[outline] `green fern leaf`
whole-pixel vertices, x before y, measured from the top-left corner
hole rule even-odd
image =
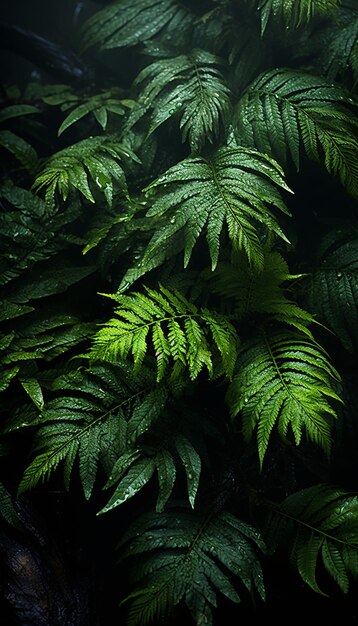
[[[110,295],[120,306],[115,310],[117,317],[112,319],[94,337],[93,346],[89,354],[90,358],[106,360],[110,362],[116,362],[117,358],[125,359],[131,353],[133,357],[135,369],[138,372],[148,351],[147,338],[151,337],[157,361],[157,382],[163,379],[170,358],[174,361],[174,366],[181,368],[188,367],[191,379],[196,378],[203,367],[207,368],[209,375],[213,375],[212,356],[213,349],[208,342],[207,334],[210,330],[213,343],[220,355],[225,374],[231,378],[236,358],[238,338],[235,329],[225,317],[205,309],[200,310],[177,291],[170,291],[161,286],[159,292],[146,288],[147,295],[136,293],[129,295]]]
[[[11,131],[9,130],[0,130],[0,146],[10,152],[21,164],[21,165],[31,173],[35,173],[38,168],[38,156],[36,150],[25,140]]]
[[[291,559],[295,563],[302,578],[313,590],[324,595],[317,581],[317,568],[320,560],[325,569],[345,594],[349,589],[349,574],[356,578],[358,574],[358,496],[351,496],[343,491],[324,484],[319,484],[290,495],[274,512],[269,515],[266,532],[267,540],[274,543],[279,543],[282,537],[291,544]]]
[[[115,136],[107,135],[106,136],[90,137],[68,147],[52,155],[45,165],[42,171],[36,178],[33,189],[37,191],[46,190],[45,196],[48,203],[53,204],[56,190],[66,201],[72,189],[76,189],[87,199],[93,203],[95,199],[89,186],[88,175],[98,189],[103,192],[109,205],[112,203],[114,190],[113,179],[117,182],[121,192],[127,194],[126,182],[124,172],[118,161],[125,157],[137,160],[137,158],[131,150],[119,143]]]
[[[65,464],[64,470],[65,482],[68,486],[75,460],[79,458],[79,470],[85,496],[89,499],[93,489],[99,463],[111,469],[115,460],[117,465],[113,468],[114,476],[118,479],[138,457],[129,448],[136,442],[132,435],[128,436],[128,426],[131,416],[140,411],[144,402],[148,410],[148,395],[153,387],[154,379],[151,370],[142,367],[140,375],[134,376],[131,368],[119,362],[116,367],[108,365],[97,365],[89,371],[76,371],[60,376],[51,383],[51,391],[60,391],[61,395],[47,402],[40,416],[30,419],[29,423],[24,423],[21,414],[19,426],[40,426],[35,439],[35,457],[25,472],[19,488],[20,492],[33,488],[39,481],[48,479],[63,460]],[[143,486],[152,463],[154,472],[156,466],[150,457],[142,457],[129,471],[121,488],[125,493],[127,499]],[[162,410],[162,405],[152,407],[151,417],[154,422]],[[157,399],[157,395],[152,398],[152,406]],[[13,423],[13,428],[18,428],[17,424]]]
[[[348,351],[353,352],[358,340],[358,237],[351,232],[348,236],[348,240],[339,238],[339,233],[333,233],[336,239],[336,243],[327,247],[325,242],[330,240],[330,235],[322,242],[318,267],[311,273],[310,277],[305,283],[304,298],[309,310],[315,313],[321,321],[333,330]]]
[[[264,155],[252,150],[225,147],[220,149],[210,158],[196,157],[188,158],[171,168],[147,188],[148,193],[155,191],[157,197],[147,215],[156,225],[161,218],[161,226],[154,234],[137,266],[126,273],[120,286],[123,290],[148,271],[164,263],[166,259],[184,250],[184,266],[188,266],[194,246],[205,228],[213,270],[217,266],[224,222],[233,246],[244,251],[252,265],[259,268],[263,266],[264,257],[259,235],[261,229],[274,233],[286,241],[287,240],[268,205],[276,207],[284,213],[288,213],[275,185],[289,191],[284,181],[282,171],[275,161]]]
[[[84,28],[83,44],[85,49],[98,44],[102,50],[107,49],[133,46],[149,40],[159,33],[164,29],[168,35],[176,33],[190,27],[193,19],[193,14],[177,0],[138,0],[134,3],[130,0],[120,0],[98,12],[85,23]]]
[[[8,120],[12,119],[26,115],[34,114],[39,112],[39,109],[31,105],[25,104],[14,104],[16,105],[5,106],[0,112],[0,124]]]
[[[186,473],[188,496],[191,507],[194,508],[195,500],[199,484],[201,469],[201,461],[200,457],[188,439],[182,435],[178,435],[175,440],[175,445]]]
[[[43,393],[40,385],[38,381],[34,378],[30,378],[26,380],[21,380],[21,384],[35,405],[38,409],[42,410],[44,406],[44,402]]]
[[[319,161],[323,152],[325,168],[332,174],[338,174],[342,183],[353,196],[358,195],[358,170],[356,156],[358,145],[354,130],[356,119],[349,108],[355,102],[343,88],[321,77],[313,76],[298,70],[276,69],[260,75],[250,86],[238,105],[236,120],[238,139],[259,150],[270,154],[282,164],[286,163],[288,151],[298,170],[300,159],[300,150],[303,148],[308,158]]]
[[[320,16],[325,17],[335,13],[339,5],[339,0],[254,0],[257,7],[261,14],[262,34],[266,29],[267,25],[273,19],[281,19],[287,26],[296,27],[309,22],[316,16]]]
[[[240,411],[245,439],[250,439],[256,427],[260,465],[262,466],[272,429],[276,424],[279,435],[286,441],[289,428],[291,428],[296,445],[300,444],[303,430],[310,440],[322,447],[325,452],[329,454],[331,443],[331,425],[329,417],[335,417],[336,413],[329,401],[340,399],[332,388],[332,379],[339,380],[339,375],[329,362],[322,348],[312,341],[291,331],[286,333],[274,333],[269,337],[265,335],[247,343],[239,354],[237,366],[238,371],[228,390],[227,399],[232,416],[236,417]]]
[[[103,130],[107,128],[108,114],[109,112],[121,116],[125,114],[125,109],[122,103],[128,106],[129,101],[125,100],[120,100],[118,90],[112,89],[90,97],[84,102],[80,104],[74,103],[70,100],[70,106],[71,110],[63,121],[58,131],[59,136],[71,126],[89,114],[93,114],[93,115]],[[69,108],[67,104],[66,112]]]
[[[259,271],[250,267],[246,258],[241,253],[235,256],[232,263],[219,263],[214,272],[205,271],[203,275],[206,281],[209,281],[211,291],[232,302],[232,309],[236,318],[240,319],[257,314],[264,314],[275,320],[289,325],[313,338],[307,326],[315,320],[310,314],[299,307],[292,301],[287,298],[285,291],[289,292],[288,283],[300,278],[304,275],[291,275],[287,263],[279,253],[266,250],[264,254],[264,267]]]
[[[179,114],[183,142],[188,139],[192,152],[198,153],[207,141],[212,142],[219,134],[220,123],[224,124],[228,116],[230,108],[229,90],[225,83],[219,68],[221,63],[219,58],[203,50],[195,49],[189,54],[158,61],[146,67],[139,75],[134,83],[142,88],[137,105],[133,108],[127,124],[129,128],[151,109],[150,118],[149,134],[174,115]]]
[[[135,567],[131,567],[133,582],[137,584],[137,588],[124,602],[130,601],[129,622],[132,626],[149,623],[154,618],[161,618],[167,614],[173,606],[182,601],[186,603],[198,625],[203,623],[212,624],[212,607],[216,605],[218,591],[236,603],[240,601],[240,596],[234,583],[237,578],[251,594],[255,589],[264,597],[261,568],[257,555],[257,548],[264,551],[265,547],[258,532],[226,511],[206,518],[178,507],[160,514],[148,513],[135,522],[120,542],[119,547],[122,551],[121,561],[135,559]]]
[[[5,519],[7,523],[16,528],[22,530],[22,525],[20,519],[17,513],[15,508],[10,494],[3,484],[4,483],[0,482],[0,516]]]

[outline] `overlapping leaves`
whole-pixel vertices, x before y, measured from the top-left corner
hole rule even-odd
[[[323,593],[317,578],[317,573],[322,564],[324,569],[333,579],[345,594],[349,589],[349,577],[356,579],[358,575],[358,496],[348,494],[344,490],[335,488],[324,484],[319,484],[295,493],[286,498],[269,517],[266,530],[266,541],[273,547],[282,542],[289,542],[291,546],[290,552],[291,560],[296,565],[302,580],[318,593]]]
[[[356,156],[358,149],[358,143],[356,135],[356,117],[349,109],[354,105],[354,101],[346,90],[324,78],[308,74],[302,71],[279,68],[261,74],[249,87],[246,93],[239,102],[237,112],[237,131],[239,140],[276,158],[282,164],[286,163],[289,153],[298,170],[302,149],[310,159],[318,161],[323,160],[329,173],[338,175],[342,183],[354,197],[358,195],[358,169]]]
[[[157,224],[157,228],[137,266],[129,270],[124,277],[120,288],[126,288],[142,275],[164,263],[168,258],[184,250],[184,267],[188,265],[194,248],[201,235],[205,232],[213,269],[217,266],[221,244],[224,239],[224,224],[233,247],[244,251],[251,265],[258,268],[263,267],[264,255],[259,233],[268,231],[287,241],[286,237],[276,219],[271,207],[275,207],[284,213],[288,213],[279,193],[279,188],[289,190],[284,180],[282,171],[278,164],[267,156],[258,152],[244,148],[231,148],[225,147],[219,149],[210,157],[189,157],[171,168],[150,185],[147,189],[148,194],[155,192],[154,203],[147,213],[147,217]]]
[[[144,515],[135,522],[120,541],[121,561],[126,560],[131,568],[132,583],[136,585],[134,592],[125,600],[130,602],[128,625],[133,626],[150,623],[155,619],[166,616],[174,606],[180,602],[186,603],[197,625],[205,623],[210,626],[213,622],[212,610],[217,604],[218,592],[236,603],[241,601],[242,591],[237,589],[236,581],[251,594],[256,590],[263,599],[265,594],[261,567],[257,552],[265,551],[265,547],[258,531],[228,512],[222,512],[208,517],[190,512],[182,507],[177,507],[160,514],[150,513]]]

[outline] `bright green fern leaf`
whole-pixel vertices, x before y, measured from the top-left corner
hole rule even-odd
[[[347,92],[337,84],[333,84],[326,79],[295,70],[283,69],[275,69],[260,75],[249,87],[246,93],[239,102],[236,117],[236,125],[238,140],[265,153],[270,154],[282,164],[286,163],[288,152],[298,169],[302,149],[310,159],[318,161],[322,159],[328,172],[339,175],[341,182],[353,196],[358,196],[358,162],[356,157],[358,150],[358,143],[355,130],[356,119],[349,109],[355,103]]]
[[[88,180],[88,175],[97,189],[103,192],[109,205],[112,203],[114,190],[113,179],[117,184],[119,190],[123,193],[127,193],[124,171],[118,162],[126,156],[137,161],[137,158],[131,150],[119,142],[116,136],[107,135],[88,138],[78,142],[52,155],[46,163],[42,171],[37,177],[33,186],[36,191],[45,190],[45,197],[49,204],[53,204],[56,190],[66,200],[73,189],[77,189],[83,196],[91,202],[95,202]]]
[[[257,556],[257,551],[265,551],[265,547],[257,530],[240,520],[230,513],[224,512],[206,517],[188,511],[182,507],[177,507],[160,514],[149,513],[138,519],[120,541],[121,561],[128,561],[132,581],[136,586],[135,591],[123,601],[130,603],[128,622],[130,626],[144,625],[167,615],[174,606],[180,602],[186,603],[197,625],[213,623],[212,608],[217,606],[217,594],[221,593],[234,603],[240,602],[242,591],[245,587],[250,594],[256,590],[263,599],[265,595],[261,566]]]
[[[85,48],[98,44],[102,50],[114,48],[134,46],[142,42],[149,40],[165,29],[167,35],[171,33],[175,36],[180,32],[190,27],[194,16],[179,0],[135,0],[118,0],[109,6],[98,12],[85,23],[83,42]]]
[[[326,247],[326,240],[322,243],[318,266],[311,274],[304,286],[304,299],[309,309],[316,314],[320,320],[335,332],[346,349],[353,352],[358,340],[358,236],[351,232],[347,239],[340,239],[339,233],[333,232],[336,243]]]
[[[343,592],[347,594],[349,587],[349,577],[358,578],[358,497],[350,495],[341,490],[323,484],[319,484],[292,494],[269,516],[266,532],[268,544],[275,546],[281,542],[283,538],[290,543],[291,561],[296,564],[299,573],[305,583],[318,593],[323,593],[317,579],[318,562],[322,563],[325,570],[334,580]]]
[[[141,89],[140,96],[137,104],[133,109],[128,121],[128,128],[149,111],[149,134],[174,115],[178,113],[183,142],[188,139],[192,152],[198,152],[207,141],[212,142],[218,136],[221,123],[225,123],[230,107],[229,90],[220,71],[220,59],[206,51],[197,49],[185,55],[158,61],[146,67],[139,75],[135,82]]]
[[[282,171],[278,164],[267,156],[245,148],[224,148],[218,150],[211,158],[197,157],[188,158],[174,166],[146,188],[148,194],[155,192],[154,204],[146,215],[156,225],[157,229],[138,264],[125,274],[120,289],[125,289],[137,279],[150,270],[162,264],[170,257],[184,250],[184,266],[188,266],[195,244],[205,230],[213,269],[217,266],[219,255],[220,245],[224,236],[223,229],[225,223],[233,248],[244,250],[252,266],[262,269],[264,257],[260,236],[261,231],[271,232],[287,241],[271,209],[273,206],[288,214],[277,187],[290,191],[284,181]]]
[[[174,374],[187,367],[191,379],[195,379],[205,366],[210,376],[214,375],[212,356],[215,351],[220,356],[225,374],[231,378],[236,359],[238,339],[235,329],[226,318],[206,309],[199,309],[177,291],[171,291],[161,286],[159,292],[146,288],[147,295],[136,293],[128,295],[110,295],[120,306],[115,310],[117,317],[112,319],[96,334],[89,357],[116,362],[117,358],[125,359],[130,353],[134,361],[135,371],[139,371],[145,356],[149,350],[148,339],[150,338],[157,364],[157,381],[162,380],[167,371],[170,361],[174,361]]]
[[[237,373],[228,390],[227,399],[233,418],[241,412],[242,425],[244,435],[248,441],[256,429],[260,465],[262,466],[272,430],[276,426],[281,439],[286,440],[291,429],[296,446],[300,444],[304,430],[308,439],[319,445],[329,455],[331,444],[331,419],[337,415],[330,401],[340,399],[332,387],[332,381],[340,379],[338,374],[329,362],[325,353],[316,343],[292,331],[259,336],[245,345],[239,355],[237,365]]]

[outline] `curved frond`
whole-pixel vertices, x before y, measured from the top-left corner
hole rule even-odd
[[[228,389],[227,398],[232,416],[236,417],[241,411],[243,430],[246,439],[250,439],[256,429],[260,464],[262,465],[272,431],[275,425],[282,439],[286,440],[291,429],[296,446],[300,444],[304,430],[308,439],[319,445],[329,455],[331,444],[331,422],[336,413],[331,404],[331,400],[341,400],[332,387],[332,379],[339,379],[339,375],[329,362],[325,353],[317,344],[293,332],[277,333],[260,336],[242,347],[237,360],[237,373]]]
[[[85,23],[83,30],[83,44],[85,48],[96,45],[100,46],[101,50],[107,49],[133,46],[150,40],[164,29],[168,37],[170,33],[174,34],[187,29],[191,26],[193,15],[179,0],[138,0],[134,2],[130,0],[118,0],[95,14]]]
[[[271,209],[272,206],[287,214],[288,212],[276,187],[290,191],[284,181],[283,173],[278,164],[267,156],[245,148],[231,148],[225,147],[216,151],[212,157],[189,157],[171,168],[145,189],[148,194],[155,192],[154,204],[146,215],[156,224],[157,229],[138,264],[125,274],[120,289],[124,290],[142,275],[165,262],[168,258],[184,250],[184,267],[188,265],[194,248],[200,236],[205,232],[212,263],[212,270],[216,268],[225,224],[233,249],[243,250],[247,256],[251,265],[259,268],[263,266],[264,257],[260,236],[260,232],[271,232],[288,242]],[[158,219],[163,220],[158,228]]]
[[[119,142],[116,136],[107,135],[88,138],[80,141],[56,153],[49,158],[44,167],[34,182],[33,189],[37,191],[45,189],[45,196],[48,203],[52,205],[57,190],[65,201],[73,189],[77,189],[85,198],[94,203],[95,201],[89,185],[88,174],[93,184],[105,195],[108,205],[112,203],[114,189],[113,180],[116,182],[120,191],[127,193],[125,176],[122,167],[117,163],[125,157],[137,160],[137,158],[131,150]]]
[[[183,142],[188,139],[192,152],[198,152],[207,141],[212,142],[218,135],[221,124],[225,123],[230,109],[230,91],[226,84],[220,71],[221,62],[219,58],[203,50],[194,49],[189,54],[167,59],[162,59],[144,68],[136,79],[135,84],[141,88],[139,99],[134,107],[128,120],[128,127],[132,126],[148,112],[149,118],[149,134],[174,115],[179,115]]]
[[[305,284],[304,297],[310,311],[316,314],[320,320],[334,331],[346,349],[352,352],[357,344],[358,338],[358,237],[351,232],[348,239],[339,239],[339,233],[333,233],[337,240],[335,245],[331,245],[326,249],[323,241],[318,267],[313,271]]]
[[[342,490],[324,484],[320,484],[297,492],[285,499],[269,517],[266,532],[266,538],[269,544],[276,545],[284,538],[290,542],[291,548],[291,561],[296,564],[299,573],[304,582],[318,593],[323,593],[317,580],[317,571],[319,562],[344,593],[348,593],[350,576],[357,580],[358,574],[358,497],[347,494]]]
[[[219,354],[223,369],[228,377],[232,375],[237,353],[238,338],[235,329],[226,318],[206,309],[199,309],[177,291],[171,291],[161,286],[159,292],[146,288],[147,295],[139,293],[111,296],[120,306],[115,310],[117,317],[112,319],[94,337],[93,346],[89,354],[90,358],[101,359],[116,362],[117,358],[125,359],[129,354],[133,356],[135,371],[139,371],[148,350],[148,339],[150,337],[157,364],[157,381],[162,380],[166,373],[171,359],[174,363],[173,375],[187,367],[191,379],[195,379],[205,366],[209,374],[213,376],[213,354]]]
[[[161,514],[147,514],[138,519],[120,541],[121,561],[128,561],[133,582],[137,586],[135,590],[124,602],[130,602],[129,615],[130,626],[149,623],[154,619],[163,617],[179,602],[185,602],[197,624],[212,624],[212,608],[216,606],[218,593],[222,594],[235,603],[240,601],[241,590],[237,589],[236,581],[251,594],[255,589],[263,599],[265,595],[261,566],[257,555],[257,551],[265,551],[265,547],[257,530],[227,512],[223,512],[206,518],[178,507]]]
[[[284,165],[289,153],[298,170],[302,149],[306,153],[307,157],[316,161],[323,160],[326,168],[330,174],[338,175],[342,183],[353,196],[358,196],[358,165],[356,155],[358,151],[358,144],[355,128],[357,122],[350,109],[354,102],[345,89],[322,78],[299,71],[280,68],[263,73],[250,85],[246,93],[239,102],[236,117],[236,126],[239,141],[271,155]]]

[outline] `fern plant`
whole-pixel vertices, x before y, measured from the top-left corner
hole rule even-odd
[[[310,604],[320,594],[330,618],[339,593],[349,612],[353,583],[358,574],[357,437],[356,411],[358,314],[357,255],[357,6],[353,0],[137,0],[107,0],[101,8],[85,0],[74,8],[59,2],[55,12],[73,11],[67,22],[78,25],[71,36],[84,69],[78,82],[72,52],[60,56],[71,84],[58,84],[58,69],[42,74],[37,35],[25,40],[40,69],[20,80],[10,79],[1,91],[0,148],[5,159],[0,184],[0,385],[2,401],[0,511],[6,534],[13,524],[25,543],[30,528],[17,517],[24,501],[40,508],[54,534],[58,532],[45,496],[57,493],[56,516],[63,503],[71,513],[70,537],[59,543],[76,549],[83,528],[99,549],[87,556],[101,571],[90,586],[102,613],[97,622],[119,621],[128,625],[191,623],[201,626],[227,620],[252,622],[262,610],[276,617],[275,586],[289,620],[293,603],[284,606],[282,598],[295,596],[295,606],[303,605],[301,579],[306,585]],[[120,593],[98,598],[120,576]],[[111,547],[118,543],[119,563],[113,566]],[[32,624],[33,614],[20,617]]]

